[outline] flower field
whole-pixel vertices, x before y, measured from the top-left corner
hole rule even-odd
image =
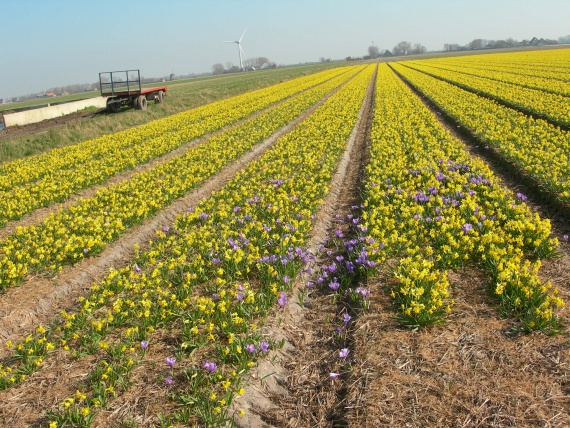
[[[337,67],[206,105],[141,126],[0,165],[0,308],[10,322],[0,322],[0,425],[50,427],[327,426],[561,426],[570,421],[570,358],[567,333],[570,266],[567,218],[534,201],[531,194],[551,194],[562,204],[570,204],[569,137],[552,123],[570,124],[566,116],[568,49],[459,57]],[[536,187],[529,193],[493,163],[481,159],[452,128],[451,119],[533,181]],[[86,266],[123,246],[129,252],[85,276]],[[219,185],[181,208],[179,203],[211,182]],[[153,239],[126,237],[137,228],[155,235]],[[77,288],[68,300],[55,292],[64,285]],[[6,305],[21,295],[22,314]],[[48,301],[35,296],[53,289],[54,297]],[[33,217],[42,206],[48,214]],[[163,215],[159,229],[152,222]]]
[[[82,258],[100,252],[106,244],[116,239],[121,232],[148,217],[177,197],[181,196],[257,143],[268,137],[326,94],[347,78],[341,75],[308,93],[293,99],[261,115],[210,139],[204,144],[191,148],[185,153],[114,186],[101,189],[94,197],[82,200],[68,209],[51,214],[42,224],[16,228],[0,245],[2,257],[0,264],[0,290],[20,281],[29,271],[43,269],[54,271],[60,270],[63,265],[76,262]]]

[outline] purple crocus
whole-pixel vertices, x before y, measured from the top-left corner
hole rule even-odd
[[[348,324],[348,323],[352,318],[348,313],[344,313],[343,316],[343,321],[344,325]]]
[[[174,357],[166,357],[166,361],[167,365],[171,368],[173,368],[176,362],[176,358]]]
[[[260,344],[260,351],[265,354],[266,353],[269,351],[269,343],[264,341],[263,340]]]
[[[253,344],[247,344],[245,347],[248,352],[251,353],[255,353],[256,351],[257,350],[255,345]]]
[[[206,360],[203,365],[202,367],[208,371],[210,373],[215,372],[213,371],[217,370],[217,366],[215,362],[207,360]]]
[[[340,287],[340,283],[337,280],[337,278],[334,278],[329,285],[329,286],[331,289],[336,291]]]
[[[334,380],[341,376],[341,373],[337,373],[331,372],[329,374],[329,378]]]
[[[569,238],[569,236],[567,235],[563,235],[563,240],[564,242],[568,242]]]
[[[146,350],[148,348],[149,342],[145,340],[144,340],[140,342],[141,349]]]
[[[168,385],[172,385],[174,382],[172,376],[168,376],[165,380],[165,384]]]
[[[139,264],[135,264],[133,268],[133,270],[137,273],[139,273],[143,270],[137,265]]]
[[[342,358],[340,359],[346,358],[349,354],[350,353],[349,349],[345,348],[343,348],[339,353],[339,358]]]
[[[469,231],[473,229],[473,228],[472,224],[468,223],[467,223],[462,226],[463,233],[468,234]]]
[[[284,291],[280,293],[280,298],[279,296],[278,302],[281,307],[284,307],[287,303],[287,295]]]

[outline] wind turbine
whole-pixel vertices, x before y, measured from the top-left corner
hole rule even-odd
[[[244,35],[247,30],[247,26],[246,28],[239,39],[240,40],[232,41],[223,41],[223,43],[236,43],[238,46],[239,62],[240,66],[240,70],[244,70],[242,59],[242,53],[245,58],[245,53],[242,48],[241,45],[241,39],[242,41]]]

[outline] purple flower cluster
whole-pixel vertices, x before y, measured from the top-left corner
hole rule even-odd
[[[481,175],[473,175],[469,180],[469,181],[471,184],[480,185],[490,185],[490,184],[489,180],[485,178]]]
[[[204,369],[210,373],[215,372],[213,371],[217,370],[217,366],[216,363],[208,360],[206,360],[203,364],[202,366]]]
[[[287,293],[283,291],[283,292],[280,293],[280,298],[279,296],[278,302],[281,307],[284,307],[287,303]]]
[[[429,202],[430,198],[429,196],[428,196],[424,193],[420,191],[413,196],[412,195],[412,199],[418,203],[425,203]]]

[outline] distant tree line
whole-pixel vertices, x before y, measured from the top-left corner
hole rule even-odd
[[[46,97],[49,92],[57,96],[93,91],[100,91],[99,81],[92,83],[75,84],[51,87],[44,91],[39,93],[33,93],[20,96],[12,99],[14,102],[28,100],[30,99]],[[174,80],[174,73],[169,76],[161,77],[150,77],[148,78],[141,76],[141,84],[144,84],[158,82],[163,82],[169,80]],[[198,75],[192,74],[185,77],[195,77]],[[119,82],[123,80],[119,77],[115,80]],[[184,78],[184,76],[180,76],[176,78]],[[104,84],[106,79],[102,79]]]
[[[365,60],[374,59],[383,57],[402,56],[409,55],[422,54],[426,52],[426,48],[419,43],[412,44],[412,43],[406,41],[402,41],[397,44],[392,50],[393,51],[381,49],[374,45],[370,45],[368,48],[368,55],[361,57],[345,57],[346,61]]]
[[[570,35],[558,37],[558,40],[538,38],[534,37],[529,40],[518,41],[512,38],[508,38],[504,40],[495,40],[475,39],[465,45],[449,43],[444,44],[443,50],[447,52],[456,51],[462,51],[484,49],[492,49],[507,48],[521,46],[539,46],[563,44],[570,44]],[[398,56],[416,55],[426,53],[427,49],[422,44],[418,43],[413,44],[407,41],[402,41],[393,47],[392,51],[388,50],[380,49],[373,44],[368,47],[368,55],[360,57],[355,57],[349,56],[345,58],[348,61],[365,60]]]
[[[256,57],[254,58],[250,58],[243,61],[243,65],[246,70],[266,68],[276,68],[276,64],[265,57]],[[239,67],[235,65],[231,62],[227,62],[225,68],[222,63],[217,63],[212,66],[212,74],[215,75],[233,73],[241,71]]]
[[[445,52],[458,51],[476,50],[485,49],[498,49],[525,46],[540,46],[564,44],[570,44],[570,35],[560,37],[556,40],[552,39],[547,39],[534,37],[530,40],[526,39],[522,41],[518,41],[512,38],[508,38],[503,40],[495,40],[475,39],[465,45],[461,45],[453,43],[445,43],[443,49]]]

